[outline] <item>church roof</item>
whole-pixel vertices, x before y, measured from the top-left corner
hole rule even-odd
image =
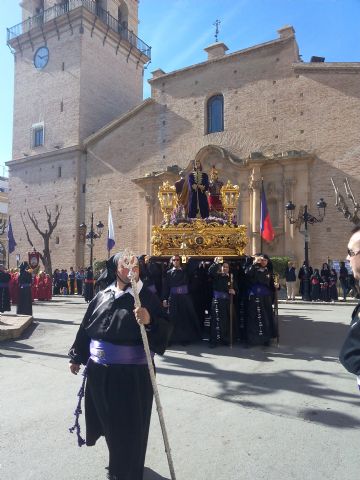
[[[124,123],[137,114],[149,105],[156,104],[155,99],[149,98],[143,101],[143,102],[119,117],[113,120],[88,137],[83,141],[83,145],[86,146],[100,139],[109,133],[123,123]]]
[[[290,35],[292,36],[287,36],[259,44],[228,54],[208,60],[186,67],[168,73],[160,74],[159,73],[161,69],[156,70],[157,75],[147,81],[151,84],[161,79],[167,78],[175,75],[179,73],[188,72],[188,71],[203,67],[213,63],[224,62],[232,58],[254,52],[261,49],[274,47],[275,46],[280,46],[291,41],[295,41],[295,35]]]

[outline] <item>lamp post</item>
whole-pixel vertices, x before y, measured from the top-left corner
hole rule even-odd
[[[318,218],[308,212],[308,206],[306,205],[300,210],[297,218],[295,218],[294,213],[296,207],[291,200],[285,206],[285,212],[290,224],[296,224],[300,231],[301,223],[304,223],[304,244],[304,255],[305,257],[304,262],[305,268],[303,282],[303,299],[307,301],[311,301],[310,290],[310,283],[309,260],[309,243],[308,224],[320,223],[324,220],[327,204],[322,197],[316,204],[318,209]]]
[[[100,220],[96,225],[96,232],[94,229],[94,215],[92,212],[91,217],[91,225],[90,230],[86,235],[86,239],[90,240],[89,241],[90,253],[90,266],[93,267],[93,254],[94,240],[100,238],[103,232],[104,226],[104,225]],[[80,225],[80,231],[84,231],[86,232],[87,227],[84,223]]]

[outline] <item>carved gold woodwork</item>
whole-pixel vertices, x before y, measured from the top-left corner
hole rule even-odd
[[[229,224],[231,223],[232,217],[237,208],[238,199],[240,194],[240,189],[238,185],[232,185],[229,179],[228,182],[221,188],[220,192],[222,204],[228,220]]]
[[[170,185],[169,181],[165,181],[162,186],[159,187],[158,197],[160,202],[161,209],[166,223],[169,224],[170,218],[173,211],[176,206],[177,200],[175,186]]]
[[[237,226],[229,224],[223,225],[216,222],[209,222],[204,219],[195,219],[191,222],[174,225],[153,226],[152,231],[152,255],[159,256],[171,256],[175,254],[188,257],[201,256],[240,256],[244,254],[248,239],[246,233],[246,226],[243,225]]]

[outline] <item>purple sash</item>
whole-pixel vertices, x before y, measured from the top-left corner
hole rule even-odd
[[[214,290],[213,295],[214,299],[229,299],[229,293],[225,292],[218,291]]]
[[[180,285],[182,286],[172,287],[170,289],[170,294],[188,294],[188,286],[186,285]]]
[[[250,289],[249,294],[251,296],[253,295],[257,297],[271,295],[271,290],[265,285],[259,284],[255,284],[257,285],[253,285]]]
[[[91,339],[90,348],[91,359],[95,362],[103,365],[112,364],[134,364],[139,365],[147,363],[145,351],[142,345],[133,346],[121,345],[117,345],[100,340],[95,340]],[[155,355],[151,352],[152,357]]]
[[[157,293],[156,287],[155,284],[148,285],[148,290],[155,294]]]

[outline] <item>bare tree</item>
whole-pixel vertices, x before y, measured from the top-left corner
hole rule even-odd
[[[53,232],[57,226],[62,207],[58,210],[53,221],[51,217],[53,215],[49,211],[45,205],[44,208],[46,213],[48,228],[43,231],[40,229],[38,221],[34,213],[30,213],[28,209],[27,212],[28,216],[35,229],[40,235],[43,239],[43,247],[42,254],[39,250],[39,255],[44,267],[45,272],[50,275],[52,274],[52,266],[50,248],[49,244],[51,236]],[[28,241],[31,246],[35,248],[34,244],[31,239],[29,232],[24,220],[23,214],[21,212],[21,217]]]

